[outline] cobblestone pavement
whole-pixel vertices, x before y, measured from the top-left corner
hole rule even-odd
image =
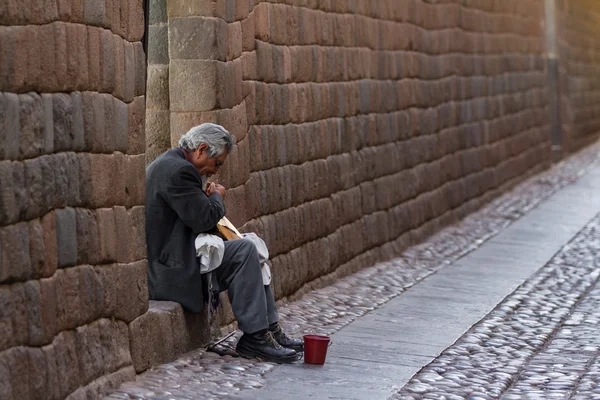
[[[597,281],[600,274],[600,216],[597,216],[566,246],[528,281],[508,297],[453,345],[411,379],[392,399],[503,399],[507,400],[528,399],[600,399],[600,336],[598,332],[600,321],[600,286]]]
[[[545,172],[530,179],[457,224],[443,230],[422,244],[412,247],[394,260],[378,264],[343,279],[331,286],[311,292],[297,301],[279,305],[280,318],[288,333],[297,336],[307,333],[332,334],[355,319],[380,306],[421,280],[476,248],[562,187],[576,180],[598,159],[599,145],[594,145]],[[138,376],[135,382],[126,383],[109,395],[107,399],[151,399],[158,400],[213,399],[222,398],[248,388],[261,388],[264,384],[263,375],[276,368],[275,364],[217,354],[199,349],[183,356],[174,362],[156,367]],[[541,326],[527,330],[527,334],[503,333],[503,328],[497,328],[498,335],[492,343],[506,343],[515,338],[521,343],[540,346],[552,333],[552,329]],[[413,381],[406,389],[418,385],[407,394],[416,398],[439,398],[439,390],[427,380],[446,379],[438,374],[424,371],[425,381]],[[572,285],[582,288],[591,284],[590,278],[571,283],[575,268],[557,268],[546,278],[540,277],[523,287],[531,287],[539,282],[551,281],[550,277],[559,277],[566,291]],[[511,372],[501,372],[487,384],[492,389],[505,390],[520,390],[518,385],[512,386]],[[498,346],[497,354],[514,353],[530,358],[535,351],[527,347],[505,348]],[[568,314],[568,305],[577,301],[572,294],[556,298],[563,316]],[[547,289],[540,288],[541,292],[530,299],[523,297],[522,302],[539,304],[539,311],[549,313],[553,306],[537,301],[535,296],[543,295]],[[446,377],[450,382],[448,388],[453,390],[463,378],[459,370]],[[459,366],[463,366],[468,355],[460,353],[453,356],[461,359]],[[485,379],[473,375],[474,382],[484,388]],[[479,366],[490,369],[495,362],[495,358]],[[580,384],[589,386],[592,376],[581,379]],[[226,341],[231,345],[237,340],[238,333]],[[485,323],[493,322],[500,315],[494,314]],[[528,322],[523,315],[520,321],[527,327]],[[444,356],[452,356],[452,346]],[[481,392],[483,399],[492,392]],[[396,398],[402,398],[407,392],[403,391]],[[520,302],[501,306],[509,308]],[[594,370],[592,365],[589,370],[592,375]],[[600,364],[595,369],[600,371]],[[429,397],[430,389],[433,397]]]

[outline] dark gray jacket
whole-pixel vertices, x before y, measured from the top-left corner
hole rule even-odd
[[[193,165],[185,159],[180,149],[171,149],[162,154],[146,168],[146,233],[148,264],[148,283],[150,299],[157,300],[171,300],[179,303],[188,311],[196,313],[200,312],[204,305],[204,291],[199,262],[196,254],[194,242],[197,234],[212,230],[225,214],[225,208],[221,196],[215,192],[208,197],[202,189],[201,176]]]

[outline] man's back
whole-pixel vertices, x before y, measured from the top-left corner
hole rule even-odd
[[[150,298],[158,300],[170,300],[180,302],[185,309],[194,312],[200,312],[203,306],[203,298],[199,265],[194,246],[194,239],[197,234],[213,228],[225,212],[221,197],[217,195],[206,196],[202,189],[201,177],[192,164],[186,160],[181,150],[173,149],[163,153],[146,168],[146,234],[148,258],[148,282]]]

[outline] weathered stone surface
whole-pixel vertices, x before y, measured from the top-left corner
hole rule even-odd
[[[79,267],[70,267],[72,268],[58,269],[54,276],[55,280],[57,300],[57,316],[58,330],[61,331],[68,329],[73,329],[80,325],[81,317],[81,305],[80,282]]]
[[[13,93],[2,93],[2,108],[3,124],[0,124],[0,138],[2,146],[3,159],[14,160],[19,159],[20,135],[21,135],[19,101],[19,96]]]
[[[23,281],[31,277],[32,273],[29,240],[29,225],[24,222],[0,228],[0,282],[13,281]]]
[[[214,16],[214,2],[210,0],[178,0],[176,1],[167,1],[167,11],[170,18],[176,17],[199,16]]]
[[[155,44],[148,49],[148,64],[151,65],[157,64],[162,65],[169,65],[169,51],[168,26],[149,26],[149,32],[148,30],[149,40]]]
[[[128,139],[127,150],[127,154],[143,154],[145,151],[145,96],[138,96],[133,101],[133,102],[127,105],[128,109],[127,126],[128,130],[127,135]]]
[[[57,335],[53,342],[55,361],[56,359],[56,367],[61,397],[65,397],[77,389],[81,383],[81,371],[77,351],[76,333],[72,330],[68,330]]]
[[[79,267],[79,282],[80,304],[80,319],[81,323],[88,323],[95,320],[101,316],[102,314],[104,302],[104,294],[103,283],[98,276],[92,266],[85,265]]]
[[[169,69],[168,65],[148,65],[148,86],[146,98],[146,110],[169,110]]]
[[[57,93],[52,96],[53,115],[54,135],[54,151],[68,151],[73,149],[74,133],[72,130],[73,119],[72,110],[72,100],[69,95],[62,93]]]
[[[44,109],[41,97],[36,93],[32,92],[24,95],[19,95],[19,124],[20,128],[19,137],[19,149],[20,158],[31,158],[40,155],[44,152],[45,143],[44,138]]]
[[[117,264],[113,282],[117,287],[117,309],[114,317],[121,319],[126,322],[130,322],[148,310],[147,265],[147,261],[143,260],[128,264]]]
[[[218,61],[206,60],[172,60],[169,69],[169,79],[170,107],[171,111],[206,111],[211,110],[217,106],[217,79]]]
[[[171,59],[182,59],[215,60],[226,61],[228,54],[228,43],[242,43],[235,37],[229,37],[228,24],[219,18],[189,17],[184,18],[171,18],[169,21],[169,55]],[[166,64],[166,62],[158,62],[156,63]]]
[[[72,266],[77,264],[78,239],[77,234],[76,211],[72,208],[64,208],[55,211],[56,225],[57,253],[58,259],[58,267],[65,267]]]
[[[99,249],[98,262],[103,263],[110,262],[116,260],[117,254],[117,235],[115,218],[113,209],[105,208],[100,208],[95,211],[99,237]]]
[[[102,349],[100,337],[100,331],[98,322],[94,322],[90,324],[78,327],[75,331],[75,343],[79,365],[78,365],[81,383],[83,385],[102,375],[104,371]]]

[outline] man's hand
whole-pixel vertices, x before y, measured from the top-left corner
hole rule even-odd
[[[225,198],[225,187],[219,184],[212,182],[208,185],[207,191],[207,195],[209,195],[212,193],[218,193],[221,197]]]

